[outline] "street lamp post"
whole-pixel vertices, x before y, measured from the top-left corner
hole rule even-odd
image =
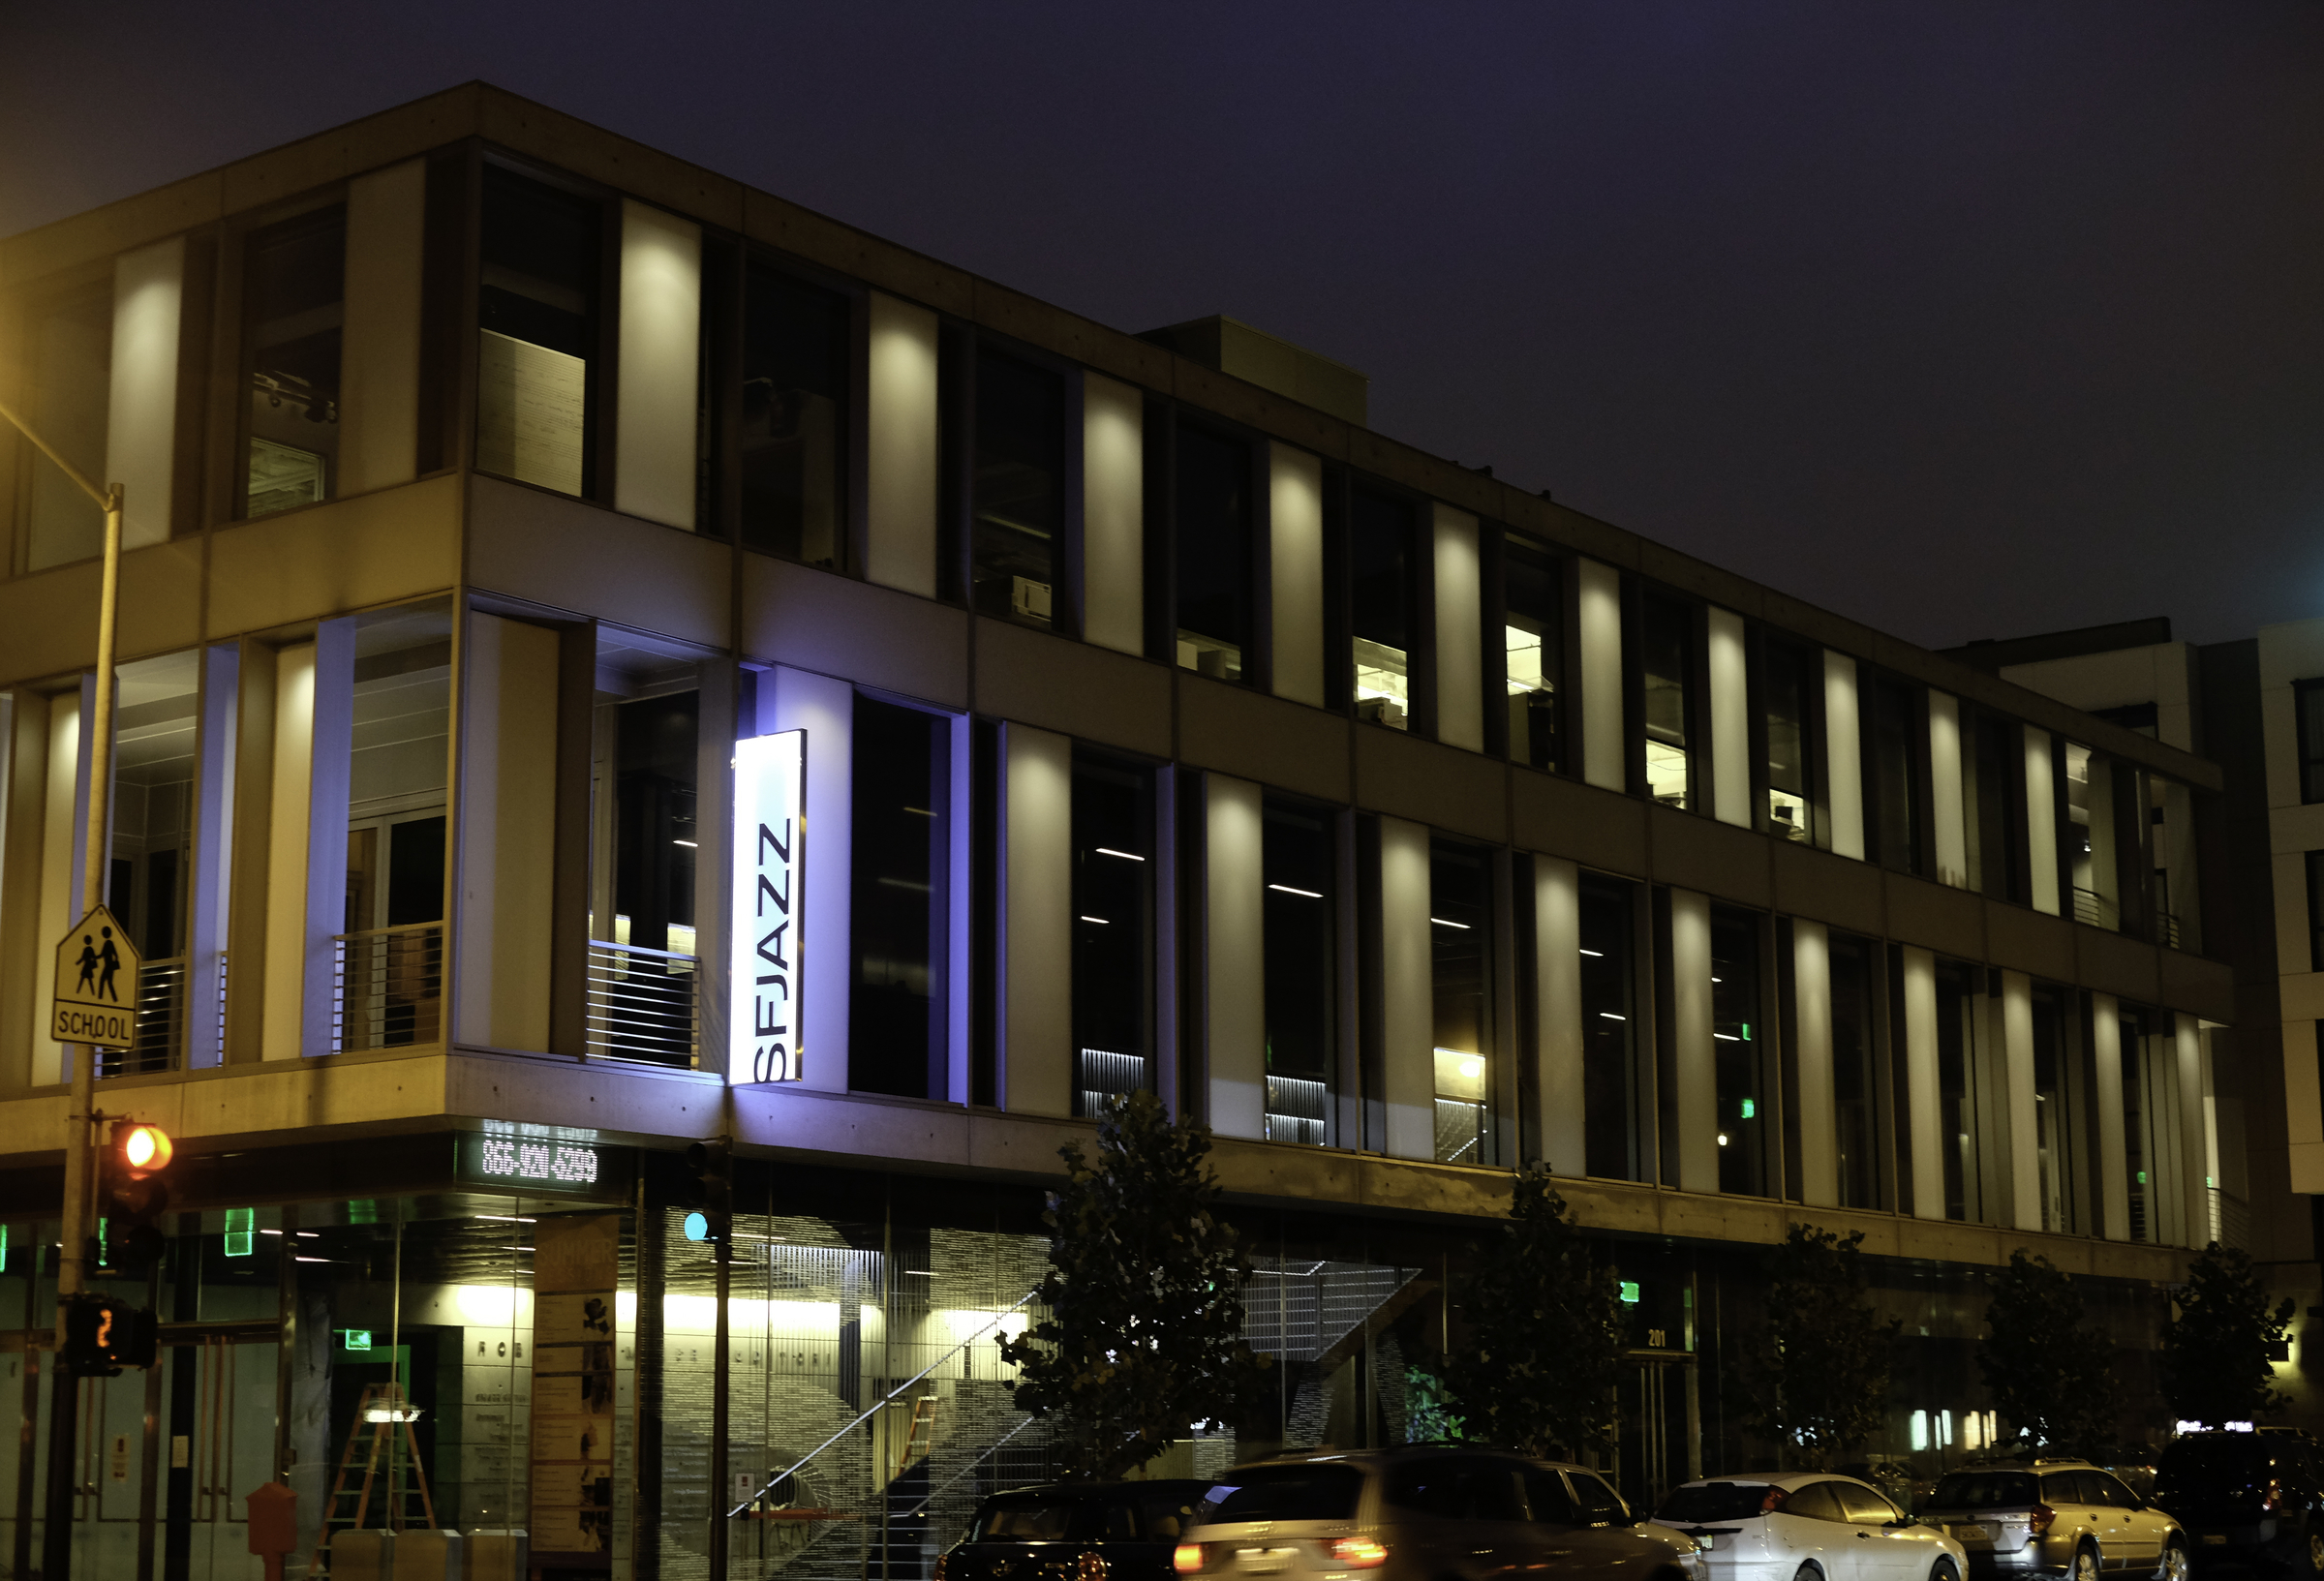
[[[54,1578],[69,1574],[78,1405],[76,1383],[66,1365],[67,1317],[71,1298],[82,1292],[87,1278],[86,1254],[93,1215],[94,1046],[79,1045],[73,1063],[67,1130],[51,1398],[51,1427],[44,1545],[44,1573]],[[80,914],[95,910],[104,900],[115,702],[115,652],[124,489],[118,482],[102,490],[8,407],[0,404],[0,416],[21,433],[106,512],[94,706],[88,720],[90,777]]]

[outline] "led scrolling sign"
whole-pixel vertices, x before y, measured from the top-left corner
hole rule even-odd
[[[806,731],[794,730],[738,742],[734,763],[734,870],[730,973],[730,1084],[799,1081],[803,1073],[800,1035]]]

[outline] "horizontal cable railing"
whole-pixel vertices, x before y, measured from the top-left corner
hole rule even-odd
[[[694,956],[592,939],[589,944],[587,1048],[589,1054],[688,1068],[696,1063],[698,1049],[696,987],[699,976]]]
[[[443,1039],[443,925],[438,922],[361,931],[337,936],[333,1047],[340,1051],[435,1044]]]
[[[2230,1250],[2250,1250],[2250,1208],[2244,1200],[2216,1187],[2207,1188],[2209,1220],[2207,1239]]]
[[[2085,924],[2110,929],[2120,928],[2120,910],[2117,902],[2091,890],[2076,886],[2073,891],[2076,920]]]
[[[189,962],[184,957],[141,962],[137,988],[137,1023],[134,1046],[113,1058],[103,1068],[106,1075],[149,1074],[172,1069],[183,1047]]]

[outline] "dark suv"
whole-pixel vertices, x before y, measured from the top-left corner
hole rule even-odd
[[[983,1502],[963,1537],[937,1561],[935,1581],[1171,1581],[1173,1554],[1193,1512],[1212,1486],[1207,1481],[1154,1479],[1137,1482],[1074,1484],[1027,1488],[992,1496]]]
[[[2198,1566],[2224,1559],[2288,1564],[2297,1575],[2324,1576],[2324,1452],[2307,1434],[2281,1430],[2254,1432],[2201,1432],[2183,1435],[2166,1446],[2160,1461],[2154,1502],[2177,1517],[2189,1535]]]

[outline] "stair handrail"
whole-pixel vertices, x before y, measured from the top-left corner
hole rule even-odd
[[[968,1348],[977,1338],[1033,1300],[1038,1292],[1037,1288],[995,1314],[921,1371],[881,1397],[860,1414],[782,1473],[771,1476],[757,1491],[732,1507],[727,1513],[727,1520],[743,1517],[750,1505],[873,1416],[903,1392],[923,1381],[957,1354]]]
[[[971,1474],[988,1459],[1022,1431],[1033,1424],[1034,1418],[1027,1415],[971,1460],[966,1467],[943,1483],[932,1488],[917,1507],[907,1512],[903,1518],[907,1520],[917,1519],[931,1507],[937,1496]]]

